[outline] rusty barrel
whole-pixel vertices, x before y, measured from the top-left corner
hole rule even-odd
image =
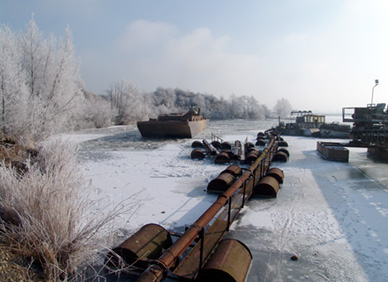
[[[245,151],[248,151],[249,148],[254,147],[256,146],[251,142],[247,142],[243,145],[245,146]]]
[[[214,163],[219,164],[223,164],[228,163],[230,162],[230,158],[228,153],[224,151],[220,153],[215,157]]]
[[[280,148],[276,151],[280,152],[284,152],[287,156],[288,159],[290,156],[289,151],[287,149],[283,148]]]
[[[222,152],[228,153],[227,154],[229,157],[229,159],[234,159],[234,155],[232,151],[233,150],[227,149],[223,149]]]
[[[226,141],[225,141],[221,143],[220,148],[223,149],[229,149],[229,151],[232,147],[230,142]]]
[[[112,250],[107,256],[107,263],[111,266],[119,267],[120,265],[118,255],[127,264],[136,266],[145,269],[148,265],[148,260],[156,259],[160,257],[164,249],[168,249],[172,244],[171,234],[158,224],[147,224],[134,234],[118,246],[112,249]]]
[[[207,187],[207,191],[218,192],[224,192],[233,184],[235,180],[235,176],[232,174],[228,172],[227,172],[220,174],[218,177],[209,182],[208,186]]]
[[[216,250],[204,267],[201,271],[196,281],[205,282],[211,281],[244,282],[246,278],[252,259],[252,254],[246,245],[239,241],[234,239],[223,239],[219,244]]]
[[[266,135],[264,135],[266,134],[262,132],[258,132],[257,135],[257,140],[262,139],[264,139]]]
[[[250,150],[247,154],[245,158],[245,162],[246,164],[250,164],[254,163],[259,156],[260,155],[260,151],[256,150]]]
[[[262,178],[261,179],[258,184],[257,183],[253,190],[253,195],[262,197],[266,197],[273,198],[277,197],[278,192],[280,187],[279,183],[274,177],[270,176],[266,176]]]
[[[256,146],[265,146],[266,144],[265,140],[263,139],[258,139],[256,142]]]
[[[279,143],[279,147],[288,147],[288,143],[287,142],[283,140],[284,141],[280,141]]]
[[[272,161],[285,162],[287,162],[288,158],[287,154],[285,152],[281,151],[277,151],[274,155],[272,159]]]
[[[205,156],[204,152],[200,149],[194,149],[191,153],[191,159],[203,159]]]
[[[284,180],[284,174],[282,170],[278,168],[271,168],[267,171],[266,176],[271,176],[275,178],[278,182],[279,184],[283,184]]]
[[[195,140],[197,141],[193,141],[192,144],[192,148],[203,148],[203,143],[201,141]]]
[[[220,173],[221,174],[225,173],[229,173],[233,175],[235,177],[237,177],[242,175],[242,170],[240,166],[236,165],[232,165],[228,166],[225,170]]]
[[[220,149],[221,147],[221,143],[219,141],[215,140],[214,139],[211,143],[211,146],[212,144],[215,148]]]

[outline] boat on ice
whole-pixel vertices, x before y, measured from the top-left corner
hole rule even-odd
[[[283,135],[298,136],[306,136],[326,138],[350,138],[350,126],[333,122],[334,123],[325,123],[325,115],[316,115],[311,112],[313,111],[292,111],[291,115],[297,114],[295,121],[296,122],[290,123],[279,122],[279,124],[276,128],[279,133]]]
[[[208,119],[203,118],[200,114],[200,110],[191,109],[186,113],[173,113],[166,115],[161,115],[156,119],[151,119],[148,121],[138,121],[137,126],[142,136],[146,138],[191,138],[195,136],[207,128],[208,124]]]
[[[282,135],[299,136],[310,136],[319,137],[319,129],[321,125],[325,123],[325,115],[316,115],[311,112],[313,111],[291,111],[291,115],[297,114],[295,122],[289,123],[279,122],[279,124],[276,128],[278,132]]]

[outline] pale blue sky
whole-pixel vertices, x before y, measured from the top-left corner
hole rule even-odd
[[[374,102],[388,102],[388,0],[264,0],[260,1],[200,0],[193,1],[175,0],[66,0],[0,0],[0,23],[10,25],[15,31],[24,29],[33,14],[38,26],[47,37],[51,32],[58,37],[63,36],[67,24],[72,30],[77,57],[81,59],[81,74],[87,89],[97,94],[104,93],[111,83],[121,79],[130,80],[143,91],[154,91],[157,86],[179,88],[228,98],[230,94],[255,96],[259,102],[272,108],[278,99],[287,97],[294,109],[321,112],[340,112],[343,106],[364,106],[371,101],[371,94],[375,79],[379,79],[380,85],[374,90]]]

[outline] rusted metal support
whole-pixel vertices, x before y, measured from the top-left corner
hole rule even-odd
[[[246,186],[247,180],[245,180],[243,184],[243,195],[242,206],[241,207],[243,208],[245,203],[246,193]]]
[[[204,228],[201,228],[200,235],[199,233],[200,239],[200,245],[201,243],[200,250],[200,255],[199,266],[199,270],[203,269],[202,268],[203,260],[204,244]]]
[[[228,201],[228,217],[227,226],[226,230],[229,231],[230,226],[231,222],[231,213],[232,205],[232,201],[230,198]]]

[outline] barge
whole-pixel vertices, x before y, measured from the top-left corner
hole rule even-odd
[[[146,138],[191,138],[197,135],[208,127],[208,119],[203,118],[200,114],[200,109],[196,110],[192,109],[185,113],[174,113],[167,115],[161,115],[156,119],[151,119],[148,121],[138,121],[137,126],[142,136]]]
[[[349,125],[342,124],[336,123],[325,123],[325,115],[317,115],[312,113],[312,111],[292,111],[291,115],[297,114],[295,122],[289,123],[279,122],[279,124],[276,128],[278,132],[282,135],[297,136],[304,136],[326,138],[350,138],[350,133],[351,129]]]

